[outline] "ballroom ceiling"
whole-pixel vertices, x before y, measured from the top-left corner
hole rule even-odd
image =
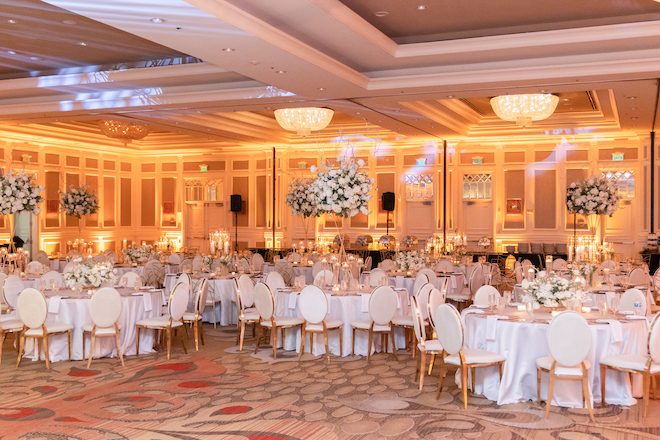
[[[427,140],[466,140],[483,144],[523,137],[542,142],[558,131],[601,139],[646,137],[652,128],[660,67],[660,3],[650,0],[538,0],[532,3],[519,0],[467,0],[460,2],[373,0],[125,0],[98,3],[85,0],[0,0],[0,129],[20,139],[51,139],[136,150],[210,149],[279,144],[292,146],[309,144],[310,140],[282,130],[274,120],[273,109],[294,106],[325,106],[337,111],[331,126],[313,136],[314,142],[328,142],[340,136],[358,134],[412,144]],[[523,130],[494,116],[488,99],[499,94],[552,92],[560,96],[559,108],[552,117]],[[108,117],[150,125],[153,131],[145,139],[126,145],[101,135],[97,122]]]

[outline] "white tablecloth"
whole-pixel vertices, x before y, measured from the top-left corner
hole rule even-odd
[[[495,341],[486,340],[487,320],[484,315],[468,314],[466,318],[466,346],[500,353],[506,357],[501,386],[500,384],[498,366],[477,369],[476,384],[476,392],[501,405],[505,404],[536,400],[537,390],[536,359],[542,357],[549,356],[546,333],[548,328],[548,323],[505,320],[497,320]],[[606,356],[626,353],[640,355],[646,353],[647,321],[621,319],[623,341],[613,344],[610,324],[589,323],[593,339],[592,348],[587,358],[591,365],[589,372],[589,379],[592,402],[601,402],[599,359]],[[609,371],[607,375],[606,390],[608,403],[628,406],[637,403],[631,394],[627,374]],[[553,405],[565,407],[582,407],[581,381],[556,381],[553,396]],[[542,374],[541,396],[542,400],[547,396],[548,374]],[[550,314],[535,312],[535,320],[550,319]],[[508,306],[504,313],[518,316],[523,316]],[[601,317],[596,313],[584,316],[591,320]]]
[[[363,308],[362,296],[353,294],[346,296],[330,296],[329,309],[329,318],[341,320],[343,324],[342,330],[343,339],[342,356],[351,356],[352,332],[351,322],[369,319],[368,311]],[[291,308],[290,296],[289,292],[276,291],[275,296],[275,315],[284,316],[299,316],[298,298],[295,299],[295,308]],[[287,329],[284,342],[284,349],[300,351],[300,331]],[[356,331],[355,355],[367,355],[368,331]],[[408,295],[406,290],[397,290],[400,306],[397,311],[397,315],[407,314],[409,310]],[[340,355],[338,331],[330,331],[328,340],[330,352],[335,355]],[[313,355],[325,355],[325,348],[322,334],[317,337],[312,351]],[[395,339],[397,348],[403,348],[405,344],[403,328],[395,328]],[[381,351],[380,342],[380,336],[375,339],[375,351]],[[307,337],[305,349],[309,353],[309,337]],[[299,298],[298,292],[292,292]],[[278,347],[282,343],[278,339]]]
[[[312,266],[307,266],[291,265],[294,273],[295,277],[301,276],[305,276],[305,283],[312,285],[314,280],[313,275],[313,270]],[[264,263],[262,270],[263,274],[266,275],[274,270],[274,265],[268,263]]]
[[[138,295],[133,295],[134,289],[118,289],[122,296],[122,313],[120,319],[122,326],[120,334],[123,356],[136,355],[136,333],[135,328],[136,322],[144,318],[161,316],[162,296],[161,290],[150,292],[145,291]],[[47,323],[57,321],[73,325],[71,344],[71,355],[73,360],[82,360],[82,325],[91,322],[89,312],[90,296],[85,294],[76,299],[70,289],[61,290],[56,294],[70,297],[60,299],[58,314],[48,313]],[[56,362],[68,359],[67,334],[53,336],[49,337],[49,345],[50,361]],[[116,356],[116,343],[114,337],[103,337],[96,340],[94,357]],[[154,330],[142,330],[140,341],[140,353],[149,353],[153,351],[154,339]],[[26,344],[25,357],[37,359],[35,339],[29,338]],[[145,300],[142,295],[149,295],[151,300],[151,311],[145,310]],[[89,350],[90,341],[87,337],[85,350]],[[51,296],[48,291],[47,300]],[[42,351],[41,360],[44,356]]]
[[[237,323],[237,312],[235,300],[235,287],[233,278],[228,278],[224,279],[208,279],[208,298],[216,297],[216,302],[215,307],[207,306],[204,311],[202,318],[203,322],[217,323],[224,326]],[[169,297],[177,276],[173,274],[168,274],[165,278],[165,294]],[[194,311],[194,294],[199,286],[200,278],[193,278],[193,286],[192,293],[189,299],[188,311]]]

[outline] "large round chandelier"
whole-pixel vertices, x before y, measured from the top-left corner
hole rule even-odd
[[[150,133],[150,127],[145,126],[128,122],[113,120],[100,120],[99,125],[103,134],[111,138],[119,139],[129,143],[132,140],[137,140],[142,139]]]
[[[279,125],[286,130],[291,131],[296,131],[298,135],[305,136],[309,136],[312,131],[317,131],[327,127],[333,116],[333,110],[327,108],[305,107],[299,108],[288,108],[275,110],[275,117]]]
[[[490,100],[491,106],[498,117],[507,121],[515,121],[518,126],[525,127],[531,125],[531,122],[545,119],[552,115],[557,106],[559,98],[551,94],[524,94],[522,95],[504,95],[495,97]]]

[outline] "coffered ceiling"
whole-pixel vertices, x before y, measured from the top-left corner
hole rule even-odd
[[[535,0],[467,0],[460,2],[373,0],[126,0],[93,3],[87,0],[0,0],[0,129],[14,139],[47,139],[132,150],[228,149],[245,146],[306,145],[311,141],[279,128],[272,113],[275,108],[316,105],[333,108],[337,113],[330,127],[313,136],[313,142],[328,142],[341,136],[370,132],[384,141],[415,145],[427,140],[470,140],[481,144],[514,139],[545,141],[558,132],[601,139],[646,137],[652,128],[660,67],[660,4],[652,0]],[[525,129],[495,117],[487,101],[499,93],[558,93],[561,102],[554,115]],[[96,123],[107,117],[151,125],[152,131],[145,139],[127,145],[102,135]]]

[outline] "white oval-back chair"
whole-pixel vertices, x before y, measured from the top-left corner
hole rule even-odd
[[[42,282],[48,289],[52,288],[53,284],[55,284],[60,288],[64,288],[65,286],[63,275],[55,271],[50,271],[41,276],[40,283],[41,286]]]
[[[640,311],[641,315],[646,315],[647,307],[647,301],[646,297],[642,291],[636,288],[632,288],[625,291],[622,295],[620,299],[619,306],[619,311],[635,312],[636,310],[635,303],[641,303]]]
[[[379,264],[379,268],[387,272],[394,269],[394,262],[390,259],[385,259]]]
[[[374,289],[369,299],[369,319],[365,320],[355,321],[350,324],[353,330],[352,356],[354,354],[356,330],[364,331],[368,331],[367,360],[367,364],[369,363],[371,354],[374,333],[381,333],[381,340],[388,335],[391,337],[394,357],[398,363],[398,359],[394,343],[394,335],[392,322],[397,310],[397,296],[395,291],[389,286],[379,286]],[[387,337],[382,345],[383,349],[387,353]]]
[[[252,266],[254,270],[258,272],[262,271],[263,266],[264,262],[264,259],[262,255],[258,253],[254,253],[252,256],[251,261]]]
[[[122,302],[120,294],[116,289],[109,287],[103,287],[96,291],[90,300],[89,311],[91,322],[87,323],[82,326],[83,334],[82,342],[83,346],[83,361],[85,354],[85,338],[86,334],[90,334],[90,348],[87,367],[89,370],[94,354],[95,341],[97,337],[115,337],[117,352],[117,356],[120,360],[123,367],[124,363],[120,339],[121,322],[118,322],[122,312]]]
[[[278,316],[274,316],[274,299],[271,288],[267,285],[259,282],[254,289],[254,300],[255,306],[259,315],[259,322],[255,355],[259,348],[262,333],[264,328],[271,329],[271,340],[273,352],[273,358],[276,359],[277,351],[277,333],[281,328],[282,334],[282,343],[284,343],[284,335],[285,329],[302,326],[305,321],[301,318],[296,317]]]
[[[322,287],[325,285],[336,284],[337,281],[332,271],[328,270],[322,270],[318,272],[314,278],[314,282],[313,283],[315,286]]]
[[[38,253],[34,258],[34,260],[39,262],[44,266],[48,268],[50,268],[50,261],[48,258],[47,254],[43,253]]]
[[[496,298],[501,298],[499,291],[495,287],[488,285],[484,285],[479,288],[474,295],[473,304],[481,307],[485,306],[489,306],[489,294],[494,293],[496,296]]]
[[[418,292],[421,287],[426,284],[431,282],[430,281],[428,275],[424,273],[422,273],[417,275],[413,284],[413,289],[412,294],[413,296],[417,295]],[[412,323],[411,321],[411,325],[412,327]]]
[[[165,278],[165,268],[160,261],[156,260],[151,260],[145,264],[144,271],[144,281],[145,285],[154,287],[158,288],[162,286]]]
[[[547,336],[548,349],[550,356],[540,358],[536,360],[537,368],[537,399],[540,405],[541,372],[549,373],[548,395],[546,401],[545,419],[547,419],[552,401],[553,389],[555,380],[582,380],[583,399],[584,399],[591,418],[595,422],[590,400],[588,371],[591,363],[586,359],[591,349],[592,343],[592,333],[586,320],[578,313],[574,311],[564,311],[552,319],[548,327]]]
[[[265,284],[269,287],[272,292],[274,292],[278,289],[282,288],[286,288],[287,286],[281,274],[277,272],[271,272],[266,276]]]
[[[170,254],[168,258],[168,263],[171,265],[179,265],[181,262],[181,258],[178,254],[172,253],[174,254]]]
[[[445,259],[441,259],[436,265],[435,267],[435,271],[438,272],[450,273],[454,271],[454,264],[449,260]]]
[[[253,337],[255,332],[255,327],[259,320],[259,314],[253,306],[254,304],[254,286],[249,276],[244,274],[239,277],[234,279],[235,284],[238,315],[237,326],[238,324],[239,330],[237,337],[237,342],[239,345],[239,351],[242,351],[246,324],[253,323]]]
[[[124,280],[126,283],[126,288],[134,288],[136,283],[138,283],[139,287],[143,287],[143,280],[138,273],[130,271],[123,274],[120,278],[119,282],[119,286],[124,286]]]
[[[184,312],[182,319],[184,323],[192,325],[194,330],[195,346],[197,352],[199,348],[199,341],[201,341],[204,346],[203,329],[202,320],[203,312],[207,304],[208,288],[208,281],[206,278],[202,278],[197,291],[194,304],[194,312]],[[215,310],[213,310],[214,316],[215,314]]]
[[[302,317],[305,321],[302,326],[301,337],[301,344],[298,359],[300,361],[304,348],[306,338],[306,334],[310,333],[310,351],[313,351],[314,339],[315,334],[319,333],[323,334],[327,360],[330,363],[330,352],[328,340],[328,331],[338,330],[339,338],[339,349],[340,357],[342,354],[343,341],[342,334],[343,321],[327,318],[329,308],[328,299],[324,292],[318,286],[307,286],[300,292],[299,303],[299,310]]]
[[[6,277],[3,286],[3,295],[5,302],[9,307],[11,311],[15,311],[17,308],[18,297],[25,288],[25,284],[18,275],[10,275]]]
[[[420,391],[422,390],[426,367],[426,354],[428,353],[432,355],[431,365],[433,361],[435,354],[442,354],[443,347],[437,339],[427,339],[426,330],[426,325],[422,315],[421,306],[418,302],[418,298],[413,296],[411,299],[411,304],[413,324],[416,340],[418,341],[416,347],[420,352],[419,360],[417,366],[415,380],[420,382]]]
[[[381,282],[384,282],[386,286],[389,282],[389,275],[383,270],[379,268],[376,268],[371,270],[369,277],[369,281],[370,287],[375,287],[381,285]]]
[[[40,274],[44,272],[44,267],[42,263],[38,261],[34,260],[27,264],[25,272],[27,273],[34,274]]]
[[[37,340],[38,359],[41,355],[41,341],[43,340],[45,360],[48,370],[50,357],[49,350],[49,337],[55,335],[67,333],[69,361],[71,358],[71,331],[74,329],[72,325],[58,321],[46,323],[48,315],[48,307],[47,302],[43,294],[35,288],[27,288],[20,293],[16,304],[18,317],[23,323],[23,328],[21,334],[17,364],[17,369],[20,364],[25,346],[25,342],[26,338],[33,338]]]

